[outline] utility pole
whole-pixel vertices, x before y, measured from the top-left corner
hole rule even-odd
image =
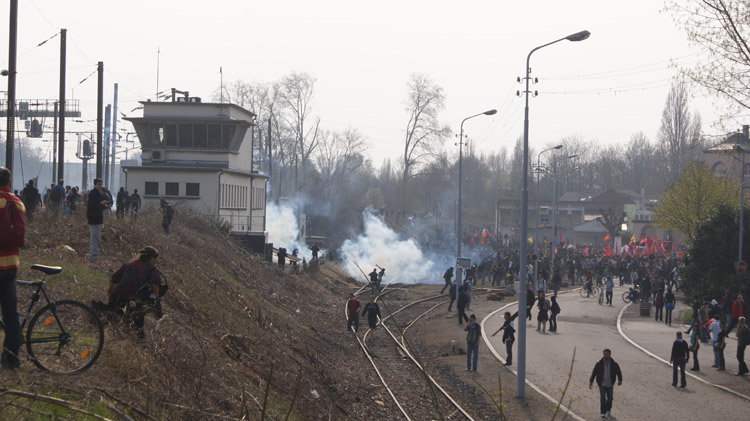
[[[52,141],[53,145],[52,171],[52,183],[57,184],[56,181],[57,156],[58,124],[58,117],[59,113],[58,111],[59,103],[56,101],[54,104],[53,133],[53,137]]]
[[[109,152],[110,138],[111,116],[111,105],[108,104],[105,108],[104,122],[104,133],[103,156],[103,178],[104,184],[110,191],[112,187],[110,183],[109,174]]]
[[[111,146],[111,150],[110,177],[110,190],[117,188],[115,177],[116,150],[117,136],[117,114],[118,92],[118,85],[116,82],[114,85],[114,93],[112,115],[112,127],[110,139]]]
[[[103,139],[103,132],[102,128],[103,122],[103,62],[99,61],[97,67],[98,78],[97,105],[97,133],[96,156],[96,178],[101,179],[103,175],[102,160],[103,147],[102,143]]]
[[[6,147],[6,168],[12,172],[13,170],[14,145],[15,133],[14,125],[15,119],[16,95],[17,41],[17,26],[18,4],[18,0],[10,0],[9,39],[9,51],[8,88],[7,124]]]
[[[269,116],[268,125],[268,134],[266,143],[268,150],[267,154],[268,156],[268,179],[271,186],[271,196],[273,197],[272,169],[272,134],[271,136],[272,122]]]
[[[65,102],[66,86],[65,82],[66,76],[66,41],[67,29],[61,29],[60,54],[60,71],[59,94],[59,109],[58,118],[59,122],[58,141],[58,155],[57,176],[58,180],[64,179],[64,162],[65,122]]]

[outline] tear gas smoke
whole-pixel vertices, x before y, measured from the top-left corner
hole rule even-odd
[[[353,239],[347,240],[343,243],[340,249],[340,254],[344,266],[349,275],[357,279],[364,280],[362,272],[357,268],[357,264],[367,274],[377,265],[386,269],[383,283],[395,282],[400,283],[416,283],[435,282],[441,279],[436,273],[440,272],[432,261],[427,259],[414,239],[401,240],[398,234],[386,226],[381,219],[366,210],[363,214],[364,232]]]
[[[294,248],[298,248],[298,257],[305,257],[308,261],[312,258],[312,253],[303,241],[298,241],[299,226],[293,206],[286,206],[282,204],[277,205],[271,202],[267,204],[267,223],[268,241],[273,244],[275,248],[283,247],[287,249],[287,253],[291,255]]]

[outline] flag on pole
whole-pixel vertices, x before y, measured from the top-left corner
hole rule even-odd
[[[530,236],[527,241],[530,243],[534,243],[534,241],[533,236]]]
[[[630,240],[631,243],[634,243],[636,240],[634,233],[633,233]]]
[[[603,242],[605,242],[605,243],[609,241],[610,240],[610,236],[608,232],[606,232],[603,238]]]
[[[589,256],[589,247],[590,246],[586,245],[583,250],[582,253],[583,255],[588,256]]]
[[[489,234],[489,233],[485,227],[481,236],[481,241],[480,239],[481,244],[485,244],[486,243],[486,239]]]

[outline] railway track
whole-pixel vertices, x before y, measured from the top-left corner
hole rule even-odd
[[[426,364],[421,360],[419,354],[410,343],[406,334],[408,328],[425,316],[448,302],[447,295],[434,295],[410,302],[405,299],[400,299],[392,293],[397,290],[386,286],[378,297],[381,304],[381,312],[384,316],[376,330],[367,330],[361,339],[357,337],[358,342],[381,380],[386,390],[405,419],[474,419],[446,389],[442,386],[423,368]],[[473,296],[489,294],[492,290],[475,289]],[[355,295],[364,291],[364,286]]]

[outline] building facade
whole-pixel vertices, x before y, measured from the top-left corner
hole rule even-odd
[[[143,117],[125,118],[133,124],[142,147],[142,163],[138,166],[122,166],[126,176],[126,188],[131,193],[137,188],[145,207],[157,207],[162,198],[177,208],[189,208],[202,215],[220,220],[229,225],[233,234],[248,236],[251,243],[263,244],[266,240],[266,177],[252,169],[254,114],[236,105],[223,103],[202,103],[199,98],[186,97],[173,98],[171,102],[143,102]]]

